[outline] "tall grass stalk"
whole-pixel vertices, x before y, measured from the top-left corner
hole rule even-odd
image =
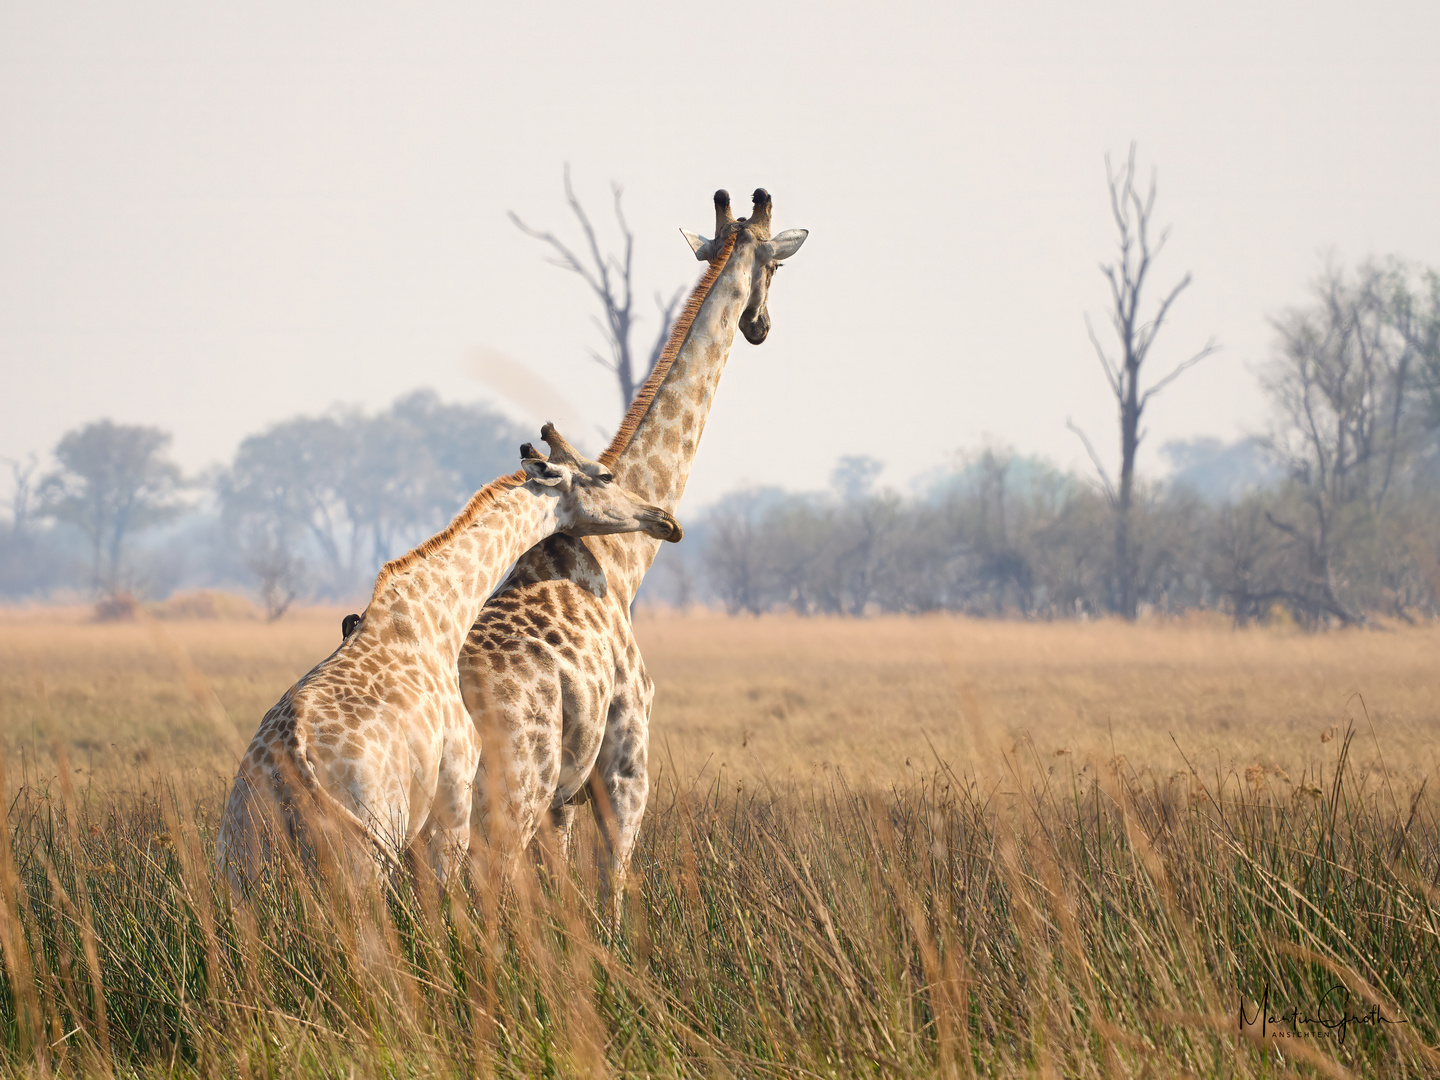
[[[309,871],[285,855],[243,903],[213,871],[213,832],[223,790],[157,778],[106,794],[72,789],[59,747],[56,774],[10,785],[0,845],[0,941],[7,991],[0,1003],[0,1056],[7,1071],[38,1074],[365,1075],[969,1076],[1437,1076],[1440,1029],[1440,821],[1423,788],[1405,795],[1347,769],[1349,734],[1328,764],[1285,786],[1264,769],[1231,776],[1140,777],[1119,760],[1097,766],[1012,754],[1004,783],[984,783],[942,765],[906,789],[854,790],[837,774],[824,786],[751,791],[720,774],[707,783],[659,778],[617,927],[598,905],[594,855],[586,842],[571,863],[498,875],[481,850],[445,890],[421,878],[365,889],[345,875]],[[1303,1022],[1346,1012],[1369,1019],[1341,1029]],[[1297,1019],[1258,1023],[1260,1005]]]

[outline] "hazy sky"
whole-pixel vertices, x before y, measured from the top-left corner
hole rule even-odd
[[[1064,423],[1073,414],[1113,463],[1115,411],[1086,338],[1083,315],[1103,316],[1107,291],[1095,265],[1113,250],[1102,155],[1122,159],[1132,139],[1159,177],[1158,220],[1174,227],[1155,282],[1195,276],[1152,354],[1156,377],[1214,335],[1224,347],[1153,404],[1140,465],[1156,472],[1164,440],[1206,433],[1231,438],[1265,423],[1253,372],[1272,344],[1267,318],[1300,300],[1327,249],[1346,261],[1388,252],[1440,266],[1440,5],[1356,3],[658,4],[271,5],[21,4],[6,0],[0,21],[0,457],[48,450],[66,428],[103,416],[166,427],[186,468],[227,460],[244,434],[339,401],[374,408],[419,385],[456,400],[495,396],[473,376],[475,350],[499,350],[543,375],[591,426],[575,440],[594,449],[619,416],[613,378],[586,357],[598,340],[590,297],[506,220],[512,208],[535,225],[570,230],[560,179],[568,160],[582,198],[608,226],[609,181],[623,183],[644,295],[698,276],[678,226],[709,232],[711,191],[772,190],[777,228],[808,227],[811,237],[771,290],[771,338],[757,349],[737,338],[689,488],[693,507],[744,481],[820,487],[840,454],[868,452],[889,464],[882,480],[898,486],[988,435],[1078,466],[1084,454]],[[538,424],[545,403],[496,399],[514,416]]]

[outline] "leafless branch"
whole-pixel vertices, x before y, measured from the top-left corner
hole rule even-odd
[[[1276,518],[1268,508],[1265,512],[1265,516],[1269,524],[1273,527],[1291,537],[1298,542],[1303,543],[1305,539],[1295,525]]]
[[[1067,416],[1066,423],[1067,428],[1076,434],[1082,442],[1103,483],[1103,487],[1108,499],[1113,503],[1116,501],[1116,493],[1113,485],[1103,464],[1100,460],[1091,442],[1085,432]]]
[[[617,370],[616,365],[612,359],[607,358],[594,348],[590,348],[588,352],[591,359],[598,364],[613,373]]]
[[[1141,399],[1141,408],[1152,397],[1156,395],[1177,378],[1183,372],[1219,350],[1220,346],[1212,338],[1199,352],[1179,364],[1168,374],[1146,390]]]
[[[1086,329],[1101,365],[1113,392],[1118,400],[1124,396],[1120,380],[1120,374],[1113,363],[1106,354],[1093,329],[1088,312],[1085,316]]]
[[[1191,283],[1192,277],[1188,271],[1183,279],[1176,285],[1161,303],[1154,318],[1148,323],[1137,329],[1135,352],[1141,364],[1146,358],[1149,348],[1163,323],[1171,306],[1180,293]]]

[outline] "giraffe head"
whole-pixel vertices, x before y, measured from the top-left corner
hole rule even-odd
[[[537,492],[552,494],[556,499],[557,531],[572,536],[605,535],[619,533],[643,532],[655,539],[677,542],[684,536],[680,524],[668,511],[645,502],[614,482],[614,477],[606,466],[586,458],[573,448],[549,422],[542,427],[541,436],[551,450],[548,458],[528,443],[521,446],[522,467],[530,484]]]
[[[787,230],[772,237],[771,230],[772,198],[764,188],[757,188],[754,193],[752,214],[747,218],[737,220],[731,211],[729,193],[722,189],[715,193],[716,224],[714,240],[681,230],[700,261],[709,261],[718,252],[727,236],[734,235],[735,245],[729,260],[743,260],[739,267],[749,277],[749,298],[740,318],[739,327],[748,342],[757,345],[765,340],[770,327],[767,305],[770,283],[782,260],[791,256],[799,249],[808,235],[808,230],[800,229]]]

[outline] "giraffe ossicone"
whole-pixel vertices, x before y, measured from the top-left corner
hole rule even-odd
[[[648,725],[654,689],[631,629],[630,604],[659,547],[649,537],[552,538],[525,555],[481,613],[459,656],[461,690],[481,735],[483,750],[475,786],[475,826],[507,862],[528,844],[548,811],[566,845],[576,802],[591,799],[606,848],[603,887],[610,889],[625,872],[648,796]],[[599,462],[630,490],[673,512],[683,494],[698,443],[737,329],[753,344],[763,343],[771,328],[767,297],[779,261],[796,254],[808,234],[799,228],[771,235],[772,199],[764,189],[756,189],[751,216],[736,220],[726,191],[715,192],[715,237],[684,235],[705,268],[657,362]],[[608,586],[603,592],[591,587],[596,564]]]
[[[476,493],[447,528],[380,570],[365,613],[344,623],[342,644],[296,683],[265,716],[239,766],[217,838],[217,862],[236,887],[264,872],[277,843],[296,844],[312,858],[329,838],[339,845],[342,861],[363,871],[397,866],[408,850],[442,879],[469,844],[473,781],[481,749],[456,681],[456,658],[468,630],[507,567],[534,545],[555,534],[597,537],[637,531],[658,541],[677,541],[683,532],[670,511],[638,497],[614,480],[610,468],[582,457],[547,423],[541,434],[552,451],[548,458],[528,444],[521,448],[521,470],[496,480]]]

